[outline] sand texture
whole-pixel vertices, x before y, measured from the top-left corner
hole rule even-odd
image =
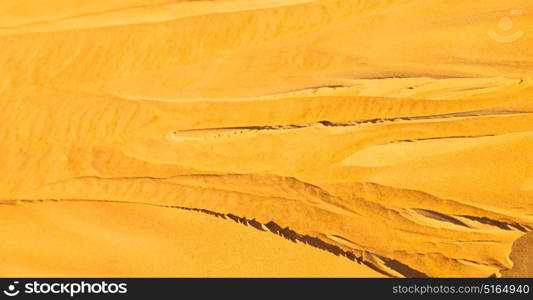
[[[447,277],[532,276],[533,180],[533,4],[532,0],[218,0],[214,1],[160,0],[0,0],[0,276],[335,276],[358,277]]]

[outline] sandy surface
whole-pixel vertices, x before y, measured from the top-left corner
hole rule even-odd
[[[242,277],[247,276],[356,276],[383,277],[380,273],[356,263],[346,263],[346,259],[301,243],[291,243],[282,237],[241,225],[228,219],[216,218],[205,214],[154,206],[152,205],[94,202],[53,202],[2,206],[0,223],[3,228],[10,227],[10,231],[3,232],[3,255],[10,258],[3,263],[1,275],[38,277],[45,276],[75,276],[79,275],[100,277],[115,276],[128,277],[193,276],[197,277],[214,276]],[[32,246],[21,249],[20,244]]]
[[[456,276],[476,277],[533,275],[523,236],[533,229],[533,17],[533,3],[529,0],[418,1],[414,0],[171,1],[157,0],[70,1],[4,0],[0,2],[0,167],[0,238],[1,276],[387,276],[391,277]]]
[[[513,269],[503,271],[502,273],[504,277],[508,277],[527,278],[532,277],[533,263],[533,259],[531,255],[531,251],[533,244],[533,237],[532,233],[528,233],[516,241],[513,245],[510,257],[513,262]]]

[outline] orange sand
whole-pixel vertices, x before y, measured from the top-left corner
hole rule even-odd
[[[0,250],[0,276],[388,276],[392,277],[445,276],[533,276],[522,242],[512,245],[533,228],[533,17],[533,3],[529,0],[424,0],[231,0],[209,1],[122,0],[103,1],[69,0],[0,0],[0,173]],[[512,41],[502,39],[519,33]]]

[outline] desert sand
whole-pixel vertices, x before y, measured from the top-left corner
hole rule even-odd
[[[267,0],[169,1],[143,0],[77,1],[66,0],[0,0],[0,196],[0,276],[217,276],[452,277],[533,276],[531,257],[533,219],[533,3],[529,0]]]

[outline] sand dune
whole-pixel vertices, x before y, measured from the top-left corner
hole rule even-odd
[[[531,0],[419,1],[415,0],[173,1],[0,1],[0,172],[0,223],[0,254],[8,259],[0,267],[0,276],[333,276],[444,277],[533,276],[522,237],[533,230],[533,73]],[[523,32],[517,40],[494,40],[494,32],[504,38],[512,32]],[[50,261],[50,256],[61,256],[63,261]]]
[[[144,276],[151,277],[172,276],[178,274],[182,276],[229,276],[233,277],[256,276],[358,276],[382,277],[381,274],[363,265],[346,263],[345,259],[314,248],[289,242],[275,235],[242,226],[232,222],[197,213],[181,210],[135,204],[126,204],[94,202],[54,202],[50,203],[30,203],[18,205],[3,205],[1,222],[3,227],[18,224],[15,229],[4,233],[3,255],[13,258],[4,262],[0,275],[5,276],[75,276],[81,274],[88,276]],[[21,249],[20,243],[33,246]],[[50,257],[62,257],[54,261]],[[26,222],[30,216],[33,222]]]

